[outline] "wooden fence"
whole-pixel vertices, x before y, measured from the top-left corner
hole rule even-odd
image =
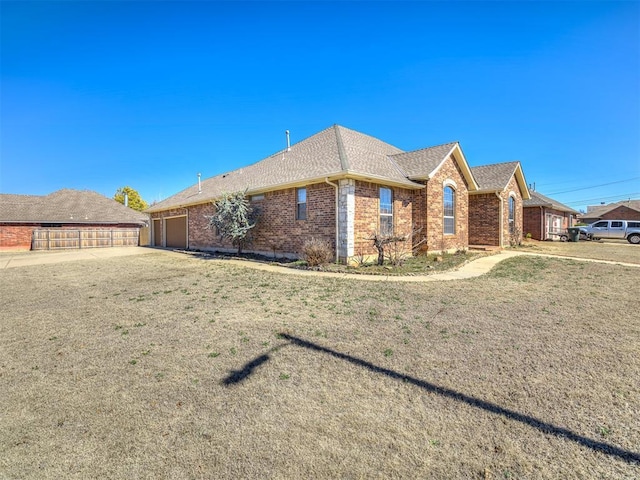
[[[139,229],[135,228],[127,229],[36,229],[33,231],[32,244],[32,250],[47,250],[92,248],[126,246],[138,246],[139,242]]]

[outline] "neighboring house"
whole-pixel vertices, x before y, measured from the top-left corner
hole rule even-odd
[[[559,202],[534,191],[530,191],[531,198],[524,201],[524,226],[523,231],[524,235],[531,234],[531,238],[538,240],[550,240],[559,239],[558,235],[566,232],[567,228],[572,227],[579,212]]]
[[[579,217],[579,220],[584,223],[590,224],[599,220],[640,220],[640,200],[631,200],[631,199],[605,205],[591,206],[587,206],[587,212]]]
[[[254,207],[260,210],[260,219],[252,232],[253,240],[250,250],[264,254],[298,256],[305,241],[314,237],[328,242],[339,260],[346,261],[357,255],[372,255],[376,253],[368,237],[375,232],[392,232],[398,236],[419,228],[426,249],[438,251],[459,249],[468,247],[468,192],[478,188],[458,142],[410,152],[406,152],[375,138],[340,126],[334,125],[288,148],[249,166],[204,180],[154,205],[147,210],[152,220],[152,244],[167,247],[209,250],[225,250],[231,247],[228,242],[223,242],[209,226],[207,217],[214,213],[212,201],[225,192],[246,191]]]
[[[530,198],[525,178],[519,162],[515,161],[470,168],[479,187],[476,191],[470,192],[469,203],[469,245],[497,246],[507,246],[517,242],[522,239],[523,229],[523,201]]]
[[[140,228],[148,224],[148,215],[135,211],[111,199],[92,191],[83,191],[63,189],[44,196],[5,194],[0,194],[0,250],[11,250],[81,248],[103,246],[138,245]]]

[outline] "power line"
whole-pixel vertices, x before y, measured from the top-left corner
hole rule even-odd
[[[623,194],[606,197],[602,197],[587,199],[577,201],[573,201],[563,202],[567,205],[573,205],[591,202],[596,202],[606,200],[620,199],[620,201],[625,200],[632,198],[636,196],[640,196],[640,192],[633,192],[635,193]]]
[[[640,177],[634,177],[630,179],[606,183],[587,187],[583,187],[575,189],[556,192],[550,193],[547,195],[556,195],[560,194],[567,193],[594,188],[611,185],[615,184],[624,183],[640,179]]]

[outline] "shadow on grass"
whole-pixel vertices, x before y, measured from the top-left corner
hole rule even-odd
[[[279,333],[280,337],[290,341],[292,345],[304,348],[332,356],[382,375],[414,385],[428,391],[498,415],[502,415],[508,419],[523,423],[539,430],[544,433],[567,439],[577,443],[583,446],[610,456],[617,457],[629,463],[640,463],[640,453],[630,451],[580,435],[566,428],[560,427],[538,419],[459,392],[455,390],[439,386],[429,382],[385,368],[376,365],[356,357],[342,353],[285,333]],[[234,371],[221,383],[228,385],[240,382],[249,376],[256,367],[264,363],[269,359],[269,355],[263,355],[247,363],[241,371]]]
[[[244,367],[240,370],[232,370],[229,375],[221,382],[225,385],[230,385],[242,382],[246,378],[253,373],[254,369],[266,362],[270,359],[269,355],[265,354],[258,357],[244,365]]]

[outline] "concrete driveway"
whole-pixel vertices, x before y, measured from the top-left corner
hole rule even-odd
[[[111,247],[109,248],[100,248],[69,250],[55,251],[38,251],[4,252],[0,253],[0,269],[13,268],[34,265],[52,264],[78,260],[85,260],[111,258],[125,256],[141,255],[151,253],[158,250],[145,247]]]

